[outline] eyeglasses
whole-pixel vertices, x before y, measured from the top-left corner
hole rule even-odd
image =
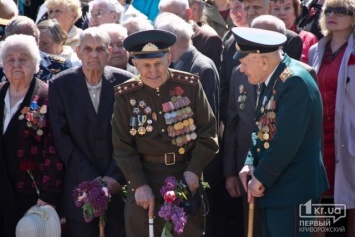
[[[88,14],[88,17],[91,18],[95,17],[96,18],[100,18],[105,14],[109,12],[113,12],[111,11],[95,11],[97,12],[92,12]]]
[[[342,7],[335,8],[329,7],[328,7],[324,10],[324,14],[327,16],[328,16],[332,13],[334,13],[335,16],[340,17],[349,16],[353,16],[353,12]]]

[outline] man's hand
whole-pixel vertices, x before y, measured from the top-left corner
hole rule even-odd
[[[240,172],[239,175],[240,180],[243,186],[245,191],[248,192],[248,177],[252,177],[254,169],[254,167],[250,165],[245,165]]]
[[[106,187],[107,187],[110,194],[114,194],[119,191],[119,190],[121,186],[116,180],[110,177],[106,176],[105,176],[101,179],[104,183],[105,181]]]
[[[248,188],[248,202],[250,202],[252,201],[254,197],[260,197],[264,196],[264,192],[266,188],[265,187],[262,183],[253,176],[249,183]]]
[[[186,182],[189,188],[192,193],[199,187],[199,177],[195,174],[194,173],[189,171],[185,171],[183,175],[184,175]]]
[[[231,197],[236,198],[241,196],[240,187],[239,188],[240,182],[238,176],[228,176],[226,179],[226,188],[228,191]]]
[[[148,218],[153,218],[154,216],[155,198],[152,190],[149,185],[145,185],[138,187],[135,192],[135,196],[136,204],[144,208],[144,209],[148,209]]]

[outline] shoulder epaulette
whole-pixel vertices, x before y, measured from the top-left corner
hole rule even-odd
[[[66,59],[63,57],[56,55],[47,54],[47,56],[50,60],[51,61],[62,63],[62,64],[65,63]]]
[[[143,87],[143,82],[138,79],[134,78],[136,80],[132,80],[132,79],[128,81],[118,85],[114,87],[116,96],[117,95],[122,95],[130,92],[135,91]]]
[[[290,77],[292,76],[292,72],[286,67],[282,73],[281,73],[279,77],[280,77],[281,81],[284,82]]]
[[[198,75],[185,72],[176,70],[169,70],[170,78],[171,80],[183,83],[185,84],[194,85],[194,86],[197,85],[199,78],[199,76]]]

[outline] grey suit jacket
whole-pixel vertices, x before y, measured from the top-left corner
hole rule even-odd
[[[257,93],[257,86],[249,83],[246,75],[240,71],[240,66],[233,69],[231,80],[227,114],[227,124],[225,128],[224,138],[224,176],[238,176],[239,171],[242,169],[249,149],[251,144],[251,135],[255,125],[254,119]]]
[[[73,190],[77,185],[83,181],[95,179],[99,176],[109,176],[120,182],[125,181],[122,174],[112,157],[113,153],[111,120],[114,102],[114,85],[122,83],[135,75],[123,70],[106,66],[102,78],[102,83],[101,94],[98,113],[95,112],[88,90],[84,74],[81,67],[69,69],[59,74],[49,82],[49,113],[52,120],[52,127],[54,140],[56,148],[66,168],[63,195],[60,208],[65,216],[75,220],[84,222],[83,216],[81,208],[76,207],[72,195]],[[112,197],[112,204],[116,201]]]
[[[193,46],[190,47],[180,58],[178,62],[174,64],[174,69],[183,71],[188,72],[194,74],[198,74],[205,93],[217,120],[219,122],[219,109],[220,87],[220,82],[217,68],[212,60],[201,53]]]

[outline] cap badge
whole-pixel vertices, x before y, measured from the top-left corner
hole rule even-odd
[[[159,49],[157,46],[152,43],[149,43],[145,45],[142,49],[143,52],[151,52],[158,51]]]

